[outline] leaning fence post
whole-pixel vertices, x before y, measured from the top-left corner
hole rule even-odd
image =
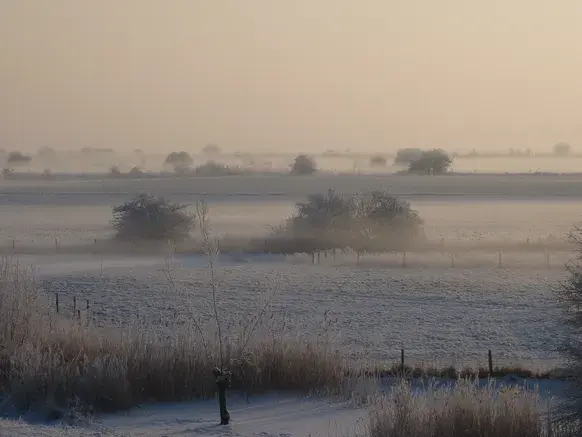
[[[489,372],[489,376],[492,376],[493,374],[493,365],[492,352],[490,348],[488,351],[488,358]]]
[[[401,349],[401,372],[404,373],[404,368],[405,370],[404,363],[404,349]]]

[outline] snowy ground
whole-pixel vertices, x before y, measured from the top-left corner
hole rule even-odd
[[[232,420],[229,426],[218,426],[217,402],[213,400],[177,404],[143,405],[128,412],[95,416],[90,423],[79,423],[74,427],[66,427],[57,423],[51,425],[0,419],[0,437],[54,437],[58,436],[83,437],[212,437],[220,436],[257,437],[349,437],[366,436],[368,409],[351,401],[338,401],[324,399],[274,395],[246,398],[239,394],[232,394],[227,401]],[[506,377],[495,384],[537,390],[542,401],[541,408],[545,409],[556,403],[567,384],[562,381],[529,381]],[[421,394],[428,382],[417,381],[412,384]],[[391,383],[389,380],[381,389],[388,392]],[[454,384],[451,380],[437,384]],[[369,390],[374,387],[365,383]],[[488,381],[481,381],[484,386]]]
[[[509,267],[497,268],[497,255],[467,254],[457,260],[455,268],[451,268],[449,257],[442,255],[408,256],[406,269],[401,267],[401,259],[396,255],[362,257],[358,267],[353,256],[323,259],[320,265],[312,265],[308,257],[250,256],[222,256],[217,265],[219,304],[227,326],[237,326],[238,321],[256,312],[261,299],[271,295],[272,328],[291,335],[316,335],[325,333],[343,356],[352,359],[395,361],[400,358],[400,349],[405,349],[407,361],[412,364],[449,365],[486,365],[488,348],[493,351],[495,364],[521,364],[543,370],[561,362],[556,351],[564,335],[556,293],[560,280],[564,278],[563,257],[555,255],[555,267],[547,269],[539,254],[505,255],[504,262]],[[171,333],[167,320],[176,320],[186,304],[204,319],[210,299],[209,274],[206,259],[198,256],[180,257],[172,262],[172,272],[179,290],[173,289],[166,278],[164,260],[156,257],[99,259],[87,256],[83,257],[22,258],[23,264],[36,264],[36,275],[54,305],[54,294],[59,293],[61,312],[71,312],[74,296],[82,310],[87,299],[90,303],[89,317],[96,325],[127,324],[139,319]]]

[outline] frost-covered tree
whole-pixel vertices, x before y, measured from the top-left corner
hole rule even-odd
[[[169,240],[180,241],[188,238],[191,230],[195,227],[195,219],[186,211],[187,205],[175,204],[160,197],[155,197],[141,194],[132,200],[122,205],[114,207],[112,224],[116,232],[115,238],[121,240],[156,240],[165,242]]]
[[[171,166],[176,173],[182,173],[187,172],[193,161],[192,157],[188,153],[184,151],[178,152],[173,152],[168,155],[165,160],[163,164]]]
[[[408,165],[412,162],[418,159],[422,155],[422,150],[418,148],[406,148],[402,149],[398,149],[396,156],[394,160],[394,164],[399,165]]]
[[[302,154],[297,156],[294,161],[291,167],[291,174],[298,175],[309,175],[314,173],[317,171],[317,167],[315,161],[307,155]]]
[[[431,174],[433,175],[446,173],[452,162],[452,160],[447,153],[439,149],[432,149],[434,150],[423,151],[418,159],[412,161],[409,165],[408,172],[413,173]]]

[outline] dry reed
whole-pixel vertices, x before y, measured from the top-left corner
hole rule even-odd
[[[9,393],[11,404],[21,409],[28,409],[48,402],[64,408],[71,405],[83,406],[88,410],[111,411],[128,408],[142,402],[153,401],[177,401],[214,396],[215,387],[212,369],[217,363],[211,361],[194,327],[183,327],[170,338],[160,336],[145,326],[135,326],[130,329],[100,329],[78,320],[65,318],[49,309],[44,292],[37,289],[27,272],[4,259],[0,264],[0,392]],[[282,389],[311,391],[338,387],[342,384],[344,369],[338,355],[326,353],[316,345],[299,342],[282,341],[273,336],[267,340],[249,345],[242,360],[237,350],[238,345],[232,342],[223,344],[224,359],[233,373],[233,388],[251,392]],[[217,342],[209,335],[210,342]],[[219,345],[209,344],[216,349]]]
[[[563,426],[559,427],[555,424],[552,410],[542,403],[537,392],[517,387],[505,387],[496,385],[491,381],[489,385],[481,388],[476,380],[460,379],[453,385],[448,384],[440,388],[433,384],[416,391],[405,381],[400,381],[389,394],[376,396],[373,401],[368,433],[370,437],[558,437],[571,437],[579,435],[575,430]]]

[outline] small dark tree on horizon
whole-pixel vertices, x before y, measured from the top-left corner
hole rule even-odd
[[[301,154],[296,157],[293,164],[292,164],[290,173],[294,175],[311,175],[317,171],[317,167],[315,161],[311,158],[305,154]]]
[[[564,142],[560,142],[556,144],[555,144],[553,148],[553,152],[555,155],[562,156],[566,156],[570,154],[571,152],[571,147],[568,143]]]
[[[379,154],[375,155],[370,158],[370,165],[376,167],[382,167],[386,166],[387,162],[387,159],[383,156]]]
[[[423,151],[419,158],[409,164],[408,172],[413,173],[430,174],[434,175],[446,173],[452,162],[452,160],[447,153],[439,149],[432,149],[434,150]]]
[[[396,156],[394,160],[394,164],[399,165],[407,165],[421,157],[422,151],[420,148],[405,148],[403,149],[398,149]]]
[[[112,224],[116,232],[115,239],[128,241],[145,240],[165,242],[169,240],[180,241],[187,239],[195,224],[195,219],[186,210],[188,205],[180,204],[175,204],[162,198],[141,194],[132,200],[122,205],[114,207]]]
[[[192,157],[188,153],[184,151],[179,152],[173,152],[167,155],[167,156],[163,164],[172,166],[174,171],[177,173],[183,173],[188,171],[193,162]]]
[[[12,151],[14,152],[10,152],[7,158],[6,164],[9,165],[15,165],[15,166],[28,164],[32,161],[32,157],[27,155],[25,155],[18,151]]]
[[[202,147],[202,152],[203,154],[212,155],[220,155],[222,152],[221,148],[216,144],[210,143],[203,148]]]

